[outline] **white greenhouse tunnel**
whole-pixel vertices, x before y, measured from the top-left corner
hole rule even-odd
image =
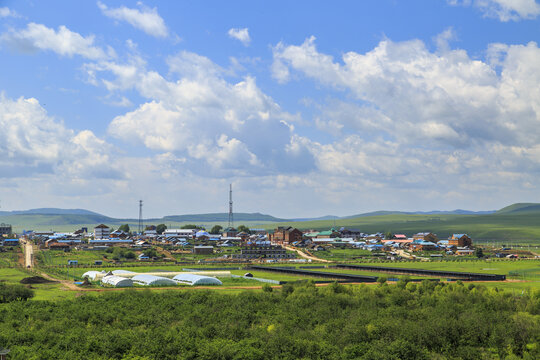
[[[173,280],[180,284],[191,285],[222,285],[222,283],[219,279],[212,277],[199,275],[195,274],[186,273],[182,274],[179,274],[173,277]]]
[[[108,275],[110,276],[106,276],[101,279],[101,284],[103,285],[107,285],[115,287],[132,287],[133,283],[132,279],[126,278],[120,276],[112,275]]]

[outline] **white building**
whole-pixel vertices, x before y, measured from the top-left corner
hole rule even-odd
[[[169,237],[180,237],[192,239],[195,235],[197,231],[196,229],[166,229],[163,234],[166,238]]]

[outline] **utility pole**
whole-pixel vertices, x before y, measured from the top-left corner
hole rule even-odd
[[[142,234],[142,229],[143,225],[142,214],[143,200],[139,200],[139,215],[138,226],[138,230],[139,234]]]
[[[232,184],[230,184],[229,201],[229,209],[228,226],[229,228],[233,228],[234,227],[233,210],[232,190]]]

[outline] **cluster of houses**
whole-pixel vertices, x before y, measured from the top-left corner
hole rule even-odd
[[[394,234],[389,238],[382,233],[368,234],[352,229],[342,228],[323,231],[307,230],[303,231],[292,227],[279,227],[270,231],[262,229],[252,229],[248,232],[240,232],[230,227],[215,235],[200,229],[166,229],[159,234],[155,226],[148,226],[140,235],[112,229],[106,225],[100,224],[90,232],[85,227],[71,233],[43,232],[26,232],[22,234],[48,249],[68,250],[73,247],[90,248],[103,248],[113,246],[136,247],[142,248],[157,244],[161,244],[191,248],[194,254],[214,254],[214,249],[235,246],[240,247],[239,254],[227,255],[232,259],[252,259],[256,258],[287,259],[295,257],[291,252],[287,252],[285,247],[303,247],[314,251],[325,250],[329,247],[348,248],[356,248],[379,252],[400,249],[411,251],[444,251],[450,254],[464,255],[473,253],[471,238],[465,234],[454,234],[448,239],[439,240],[436,234],[429,232],[421,232],[409,237],[403,234]]]
[[[148,226],[142,234],[134,234],[119,230],[113,230],[106,225],[100,224],[94,228],[94,232],[89,232],[87,228],[83,228],[71,233],[43,232],[27,231],[23,235],[45,248],[53,250],[62,250],[67,251],[74,247],[85,249],[101,249],[112,246],[144,248],[156,244],[190,248],[193,253],[199,255],[208,255],[213,254],[215,248],[221,248],[239,246],[241,247],[239,254],[230,255],[230,259],[251,259],[255,258],[286,259],[295,257],[280,246],[272,245],[268,240],[266,230],[262,229],[251,229],[249,233],[245,232],[240,232],[233,228],[227,228],[218,234],[211,234],[204,230],[198,229],[166,229],[159,235],[155,226]],[[146,260],[147,257],[139,257],[139,260]]]
[[[333,228],[325,231],[316,231],[310,230],[302,231],[298,229],[290,227],[279,227],[273,231],[268,233],[268,238],[272,244],[287,246],[306,247],[315,250],[325,250],[329,244],[334,247],[350,247],[373,251],[391,251],[397,249],[403,249],[411,251],[445,251],[449,254],[468,255],[474,252],[471,238],[466,234],[454,234],[447,239],[439,240],[436,234],[429,232],[423,232],[417,233],[410,237],[403,234],[393,234],[390,238],[381,233],[369,234],[363,233],[357,230],[342,228],[338,230]]]

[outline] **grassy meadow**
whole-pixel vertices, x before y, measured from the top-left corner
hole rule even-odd
[[[440,239],[446,239],[454,233],[466,233],[476,242],[496,242],[507,245],[518,244],[535,244],[540,245],[540,212],[528,213],[493,214],[483,215],[420,215],[394,214],[343,219],[279,223],[265,226],[266,228],[271,229],[277,226],[291,226],[304,229],[324,230],[343,227],[358,229],[365,233],[385,232],[402,233],[411,236],[416,232],[429,231],[436,233]]]

